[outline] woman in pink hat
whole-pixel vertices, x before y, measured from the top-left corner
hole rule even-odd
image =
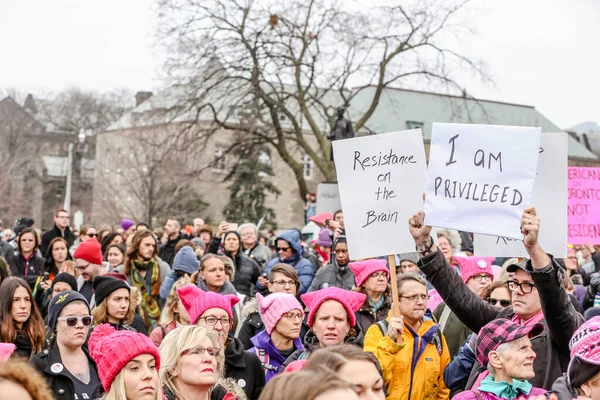
[[[222,295],[212,292],[206,292],[195,286],[185,286],[176,290],[182,302],[190,317],[190,324],[207,327],[216,333],[222,346],[225,350],[225,377],[230,378],[242,388],[249,400],[257,400],[265,384],[265,377],[260,360],[255,354],[244,350],[243,343],[231,334],[233,327],[233,307],[240,301],[236,295]]]
[[[389,283],[389,270],[385,260],[377,259],[365,260],[367,261],[349,263],[349,266],[355,276],[356,287],[352,290],[365,294],[367,297],[361,307],[357,312],[357,321],[361,328],[362,332],[366,332],[372,324],[385,320],[391,308],[391,287]]]
[[[101,324],[95,328],[90,336],[89,343],[90,354],[97,364],[98,370],[104,393],[101,400],[162,400],[163,396],[158,372],[160,368],[160,356],[157,348],[145,335],[126,330],[117,331],[110,324]],[[94,399],[99,397],[93,395]]]
[[[307,322],[310,328],[304,339],[304,350],[298,350],[291,354],[282,366],[283,370],[294,361],[306,360],[314,349],[321,347],[328,347],[348,343],[361,345],[362,334],[360,334],[360,328],[356,323],[356,312],[363,304],[366,298],[364,294],[333,287],[304,294],[300,297],[309,311]]]

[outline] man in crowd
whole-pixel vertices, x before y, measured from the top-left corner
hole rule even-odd
[[[169,218],[166,223],[164,228],[168,236],[167,242],[160,247],[159,253],[159,257],[164,261],[171,266],[175,255],[175,247],[179,241],[184,238],[180,232],[181,226],[178,220],[174,218]]]
[[[54,238],[59,237],[64,238],[67,242],[69,248],[72,246],[75,240],[75,236],[69,227],[69,215],[67,211],[63,209],[60,209],[54,212],[54,228],[46,232],[42,236],[42,241],[40,249],[43,257],[45,257],[50,243]]]
[[[243,247],[243,254],[257,262],[262,270],[271,259],[272,257],[272,253],[268,247],[258,241],[258,229],[256,225],[251,223],[246,223],[239,226],[238,233],[240,234]]]
[[[424,225],[424,213],[420,212],[409,218],[409,228],[421,256],[419,267],[429,281],[437,290],[445,302],[464,324],[474,332],[479,332],[484,325],[497,318],[507,318],[516,323],[524,326],[540,322],[544,325],[544,332],[532,339],[532,347],[537,356],[534,362],[535,377],[530,380],[532,385],[549,390],[555,380],[565,372],[569,361],[569,341],[573,333],[583,322],[583,318],[575,309],[563,286],[563,272],[556,261],[544,252],[538,242],[540,220],[533,207],[528,207],[523,214],[521,222],[521,230],[524,235],[523,243],[530,257],[529,261],[513,264],[506,268],[508,272],[514,274],[507,283],[512,293],[513,306],[502,310],[492,306],[472,292],[448,263],[431,238],[431,227]],[[467,384],[467,390],[472,387],[477,376],[486,366],[475,365]]]
[[[14,251],[14,248],[8,243],[4,240],[3,236],[0,236],[0,256],[4,257],[6,260],[10,254]],[[0,233],[4,232],[3,222],[4,221],[0,220]]]
[[[191,237],[198,237],[199,233],[199,229],[204,225],[205,225],[205,221],[201,218],[194,218],[193,220],[192,233]]]
[[[105,272],[102,262],[102,257],[101,244],[94,238],[83,242],[78,246],[73,255],[74,259],[74,265],[77,272],[77,291],[84,296],[92,308],[96,305],[93,292],[93,284],[96,277],[104,274]]]

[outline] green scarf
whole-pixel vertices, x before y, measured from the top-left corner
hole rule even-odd
[[[160,287],[160,273],[158,261],[154,259],[147,262],[132,261],[134,268],[131,268],[131,278],[132,282],[139,290],[142,297],[142,301],[140,305],[141,316],[143,317],[149,330],[155,329],[158,319],[160,318],[161,310],[154,297],[155,296],[159,295]],[[147,271],[151,274],[150,293],[148,290],[144,277],[142,277],[139,271]]]
[[[513,384],[511,385],[507,382],[501,382],[495,381],[491,375],[487,375],[483,380],[477,389],[483,392],[491,393],[501,398],[510,400],[515,399],[522,393],[523,394],[528,395],[532,388],[532,385],[527,381],[521,381],[513,378]]]

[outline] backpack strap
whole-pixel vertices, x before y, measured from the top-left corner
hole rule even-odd
[[[451,314],[451,310],[449,306],[446,304],[442,313],[440,317],[439,326],[440,326],[440,330],[443,331],[450,315]]]
[[[389,325],[388,321],[384,320],[377,322],[377,326],[378,326],[383,336],[386,336],[388,331]]]
[[[255,348],[255,352],[257,356],[261,362],[262,365],[265,373],[269,370],[271,370],[277,372],[279,368],[270,364],[270,357],[264,349]]]

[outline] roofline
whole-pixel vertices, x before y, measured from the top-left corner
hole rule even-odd
[[[467,98],[461,96],[445,94],[418,90],[401,88],[387,86],[386,89],[401,91],[421,94],[425,94],[443,97],[450,98],[454,98],[464,100],[470,100],[491,103],[504,105],[521,107],[535,109],[534,106],[512,103],[498,101],[494,100],[478,99],[473,97]],[[357,90],[363,89],[369,87],[378,87],[375,85],[367,85],[359,87],[352,89]]]

